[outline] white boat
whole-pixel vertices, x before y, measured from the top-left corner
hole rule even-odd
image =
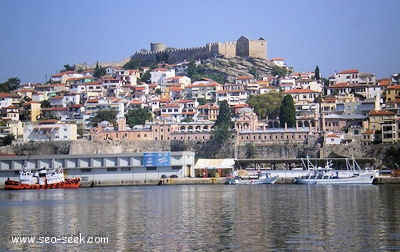
[[[237,175],[236,173],[232,176],[227,177],[226,180],[226,184],[242,184],[246,185],[255,184],[275,184],[278,178],[278,176],[270,176],[272,175],[266,172],[258,172],[254,173],[257,175],[252,175],[245,172],[246,173],[241,173],[241,175]]]
[[[64,178],[64,174],[63,169],[41,169],[36,171],[32,171],[24,166],[20,172],[19,180],[12,180],[8,178],[5,182],[5,189],[13,190],[36,189],[46,189],[79,188],[80,184],[80,178]]]
[[[331,161],[326,163],[328,164],[324,167],[315,167],[307,158],[307,165],[303,164],[307,167],[308,173],[307,175],[299,177],[295,177],[295,183],[298,184],[372,184],[376,176],[375,172],[368,170],[362,170],[358,164],[353,157],[351,165],[348,159],[346,159],[347,172],[345,173],[348,175],[343,175],[337,170],[333,170]]]

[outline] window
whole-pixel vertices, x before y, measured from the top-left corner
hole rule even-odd
[[[86,173],[91,172],[91,169],[89,168],[82,168],[81,171],[82,173]]]
[[[121,171],[131,171],[131,167],[121,167]]]
[[[117,168],[115,167],[111,167],[113,168],[107,168],[107,172],[117,171]]]
[[[151,170],[152,171],[157,170],[157,167],[146,167],[146,170],[150,171]]]

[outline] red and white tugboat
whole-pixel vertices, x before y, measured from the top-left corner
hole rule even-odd
[[[52,189],[75,188],[79,188],[80,184],[80,178],[76,177],[77,178],[65,179],[64,176],[63,169],[42,169],[38,171],[32,172],[30,169],[24,168],[19,172],[19,181],[12,180],[8,179],[5,181],[5,185],[4,189],[13,190],[36,189]]]

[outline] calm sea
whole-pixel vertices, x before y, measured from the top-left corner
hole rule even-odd
[[[327,186],[287,185],[276,184],[274,185],[215,185],[147,186],[72,189],[68,190],[0,191],[0,246],[3,251],[173,251],[328,251],[400,251],[400,185]]]

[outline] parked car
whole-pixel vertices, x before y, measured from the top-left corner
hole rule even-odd
[[[163,175],[162,173],[161,178],[167,178],[167,177],[164,173]]]
[[[178,176],[176,175],[170,175],[170,178],[178,178]]]

